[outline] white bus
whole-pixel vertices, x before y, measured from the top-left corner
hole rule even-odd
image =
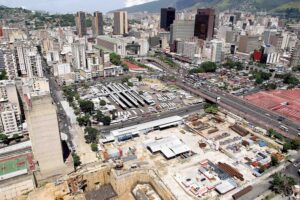
[[[281,124],[280,129],[281,129],[287,132],[288,132],[288,128],[282,125]]]

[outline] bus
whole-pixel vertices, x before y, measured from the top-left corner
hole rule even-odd
[[[280,129],[281,129],[287,132],[288,132],[288,128],[282,125],[281,124]]]

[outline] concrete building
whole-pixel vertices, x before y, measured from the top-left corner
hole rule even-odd
[[[86,24],[85,19],[86,21],[85,13],[81,11],[79,12],[77,12],[75,19],[77,34],[80,37],[82,37],[86,35]]]
[[[185,57],[187,57],[191,59],[193,59],[198,52],[198,48],[199,49],[196,42],[182,41],[178,41],[177,44],[177,53]]]
[[[71,73],[71,65],[68,63],[60,63],[53,66],[53,72],[54,76],[63,76],[67,74]]]
[[[189,40],[193,38],[194,36],[194,27],[195,29],[194,21],[192,20],[175,20],[171,26],[170,27],[170,42],[173,43],[175,39],[176,40],[180,39],[183,40]]]
[[[26,50],[25,62],[26,64],[27,76],[31,78],[34,77],[43,77],[42,60],[40,59],[42,59],[39,53],[38,52],[36,47],[34,47]]]
[[[220,62],[218,63],[222,62],[222,48],[223,44],[222,41],[218,40],[212,40],[211,43],[212,41],[211,51],[212,55],[211,56],[211,61],[216,62]]]
[[[175,15],[176,11],[175,8],[169,7],[167,8],[161,8],[160,24],[160,28],[166,30],[166,31],[170,31],[170,27],[171,25],[175,19]]]
[[[0,128],[8,137],[12,137],[14,133],[15,134],[19,134],[22,128],[21,125],[22,124],[21,119],[21,112],[19,100],[15,83],[16,82],[12,81],[2,80],[4,81],[0,81],[0,118]]]
[[[296,44],[295,48],[293,48],[291,56],[290,66],[293,67],[299,65],[300,65],[300,40],[299,38]]]
[[[4,64],[5,70],[7,74],[7,76],[9,80],[13,80],[18,77],[18,75],[17,64],[15,55],[14,51],[7,49],[6,51],[5,49],[3,56],[4,60]]]
[[[114,21],[113,34],[116,35],[120,35],[127,34],[128,32],[128,22],[127,11],[116,11],[118,12],[114,12]]]
[[[239,42],[238,51],[244,53],[250,53],[254,51],[256,48],[256,50],[260,48],[261,44],[261,42],[259,40],[259,36],[253,36],[245,35],[241,35],[240,38]]]
[[[86,60],[86,49],[85,44],[75,43],[73,43],[71,47],[72,49],[72,56],[74,69],[83,69],[83,70],[87,69]]]
[[[28,129],[30,138],[32,143],[32,148],[35,160],[37,162],[40,175],[39,173],[41,179],[46,179],[55,176],[61,175],[66,173],[66,164],[64,163],[63,156],[62,147],[55,104],[53,102],[49,91],[36,91],[32,90],[31,92],[24,94],[24,106],[26,121],[28,125]]]
[[[59,54],[59,52],[57,51],[48,51],[48,53],[46,55],[47,64],[50,65],[55,64],[53,63],[58,63],[60,59]]]
[[[99,47],[108,51],[114,52],[118,54],[123,57],[127,56],[134,55],[146,56],[149,50],[149,44],[147,39],[143,39],[143,38],[140,39],[132,37],[120,37],[114,36],[116,37],[104,36],[98,36],[97,39],[97,45],[101,46]]]
[[[21,75],[27,75],[27,71],[25,59],[25,45],[23,44],[24,43],[19,42],[15,43],[16,58],[19,71],[20,69]]]
[[[103,16],[101,12],[94,12],[92,24],[92,29],[94,37],[95,36],[102,35],[104,34],[103,30],[104,26],[103,21]]]
[[[194,36],[198,37],[199,39],[206,40],[210,40],[213,38],[215,25],[215,20],[216,16],[215,14],[215,10],[210,8],[206,8],[208,9],[198,9],[195,18],[195,23]]]

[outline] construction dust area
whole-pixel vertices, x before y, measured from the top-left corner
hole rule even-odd
[[[246,184],[261,176],[270,168],[271,156],[276,156],[280,162],[285,157],[277,151],[272,144],[261,135],[254,132],[240,123],[229,115],[221,113],[214,115],[208,114],[201,112],[189,116],[184,119],[184,123],[175,127],[153,131],[145,133],[140,133],[138,137],[134,137],[125,141],[116,141],[102,146],[106,151],[113,152],[107,149],[115,149],[115,153],[107,153],[111,156],[106,157],[108,162],[113,162],[112,160],[124,159],[130,168],[142,168],[146,166],[152,166],[156,169],[162,181],[177,199],[193,199],[218,198],[226,195],[230,197]],[[128,161],[127,156],[134,155],[133,159]]]
[[[89,87],[90,88],[80,88],[78,89],[81,99],[93,101],[96,110],[101,110],[102,113],[110,115],[112,111],[116,111],[112,121],[112,124],[137,118],[141,116],[145,117],[155,113],[163,112],[173,110],[194,104],[201,103],[202,99],[194,96],[187,92],[174,86],[166,84],[156,79],[144,79],[143,82],[133,78],[129,80],[134,85],[130,86],[126,83],[112,82],[108,84],[103,84],[99,83]],[[105,101],[105,105],[99,103]]]
[[[136,137],[131,137],[124,141],[116,139],[104,143],[100,141],[98,154],[100,161],[81,166],[79,170],[62,180],[34,191],[27,197],[37,197],[27,199],[37,199],[47,191],[53,195],[64,195],[63,199],[73,198],[92,199],[100,199],[104,197],[108,199],[130,200],[139,199],[214,199],[218,198],[225,199],[230,199],[244,187],[260,177],[270,168],[271,156],[276,156],[279,161],[285,159],[262,134],[255,133],[228,114],[218,113],[214,115],[201,112],[181,118],[182,122],[166,128],[154,129],[139,132]],[[60,187],[65,187],[65,189],[56,189]]]

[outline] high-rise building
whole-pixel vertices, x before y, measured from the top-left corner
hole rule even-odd
[[[86,51],[85,44],[77,43],[73,43],[71,47],[72,48],[72,52],[73,64],[74,68],[79,70],[80,69],[86,70],[85,69],[87,68],[86,59]]]
[[[19,100],[16,87],[15,82],[10,80],[2,80],[4,81],[0,81],[0,128],[1,132],[2,132],[9,137],[11,137],[15,134],[19,134],[21,130],[21,112],[20,107]]]
[[[127,11],[118,11],[114,13],[114,23],[113,34],[116,35],[120,35],[127,34],[128,32],[128,22]]]
[[[238,51],[244,53],[250,53],[254,51],[256,48],[256,50],[260,48],[261,46],[261,42],[259,40],[259,36],[241,35],[240,38],[239,42]]]
[[[299,38],[296,43],[296,46],[293,48],[291,56],[290,66],[293,67],[300,65],[300,38]]]
[[[62,147],[55,104],[53,103],[48,87],[43,88],[39,88],[24,89],[28,93],[24,93],[24,107],[26,122],[27,122],[29,135],[31,140],[34,157],[38,165],[38,168],[40,173],[41,179],[45,179],[54,176],[65,174],[67,170],[67,165],[64,163]],[[43,80],[47,83],[46,79]]]
[[[103,16],[101,12],[94,12],[92,24],[93,35],[95,36],[102,35],[104,34],[103,29]]]
[[[77,12],[75,20],[76,24],[77,35],[80,37],[82,37],[86,35],[86,24],[85,19],[86,21],[85,13],[81,11],[79,12]]]
[[[167,8],[161,8],[161,15],[160,24],[160,28],[167,30],[165,31],[170,31],[170,27],[174,20],[175,20],[175,16],[176,12],[175,8],[169,7]]]
[[[3,56],[4,58],[4,62],[5,70],[7,74],[8,79],[10,80],[14,80],[18,75],[17,64],[15,55],[14,51],[10,50],[11,49],[6,49],[4,52]]]
[[[175,20],[171,26],[170,27],[170,42],[173,43],[175,39],[176,40],[179,39],[184,40],[188,40],[194,37],[194,21],[192,20]]]
[[[222,45],[223,47],[222,41],[218,40],[213,40],[211,41],[212,43],[211,57],[211,61],[216,62],[221,62],[222,60]]]
[[[215,20],[216,16],[215,14],[215,10],[210,8],[206,8],[208,9],[198,9],[197,13],[195,17],[195,25],[194,36],[198,37],[199,39],[206,40],[210,40],[213,38],[215,25]]]
[[[42,62],[41,56],[38,52],[36,47],[32,48],[27,49],[26,53],[25,60],[27,71],[27,76],[31,78],[34,77],[43,77]]]

